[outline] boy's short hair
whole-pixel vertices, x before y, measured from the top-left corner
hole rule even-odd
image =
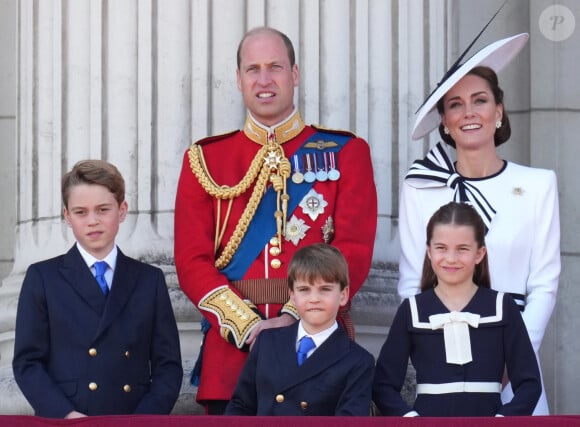
[[[339,283],[342,290],[349,286],[349,278],[348,265],[346,260],[342,254],[336,247],[323,243],[319,243],[304,247],[296,251],[288,267],[288,285],[291,291],[296,280],[303,280],[311,284],[317,280],[321,279],[329,283]]]
[[[76,163],[71,171],[67,172],[63,177],[61,183],[61,194],[64,207],[68,208],[68,202],[71,190],[74,186],[83,184],[94,185],[99,185],[108,189],[114,196],[119,205],[125,200],[125,182],[119,170],[112,164],[102,160],[83,160]]]

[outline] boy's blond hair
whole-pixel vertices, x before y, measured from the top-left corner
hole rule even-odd
[[[342,291],[349,285],[348,263],[342,254],[336,247],[323,243],[319,243],[304,247],[296,251],[288,267],[288,285],[291,291],[296,280],[303,280],[311,284],[320,279],[329,283],[339,283]]]
[[[67,172],[63,177],[61,183],[61,194],[64,207],[68,209],[68,202],[71,190],[74,186],[83,184],[94,185],[100,185],[108,189],[114,196],[119,205],[125,200],[125,183],[121,174],[115,166],[103,160],[83,160],[76,163],[71,171]]]

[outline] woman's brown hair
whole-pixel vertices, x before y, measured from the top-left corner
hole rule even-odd
[[[480,66],[474,68],[467,73],[467,75],[475,75],[485,80],[488,84],[493,95],[496,104],[504,106],[500,129],[496,129],[494,136],[494,143],[496,147],[507,141],[511,135],[511,127],[507,112],[506,113],[504,102],[504,92],[499,86],[497,74],[491,68]],[[451,135],[445,133],[442,122],[439,126],[439,132],[444,142],[456,149],[456,144]],[[437,109],[440,115],[444,113],[444,101],[445,95],[437,103]]]

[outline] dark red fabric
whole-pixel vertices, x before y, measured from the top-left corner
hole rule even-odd
[[[0,416],[0,426],[7,427],[71,426],[94,427],[156,427],[160,426],[169,427],[268,427],[272,426],[281,427],[294,427],[298,425],[302,427],[381,427],[394,427],[480,427],[494,426],[527,427],[580,427],[580,415],[570,416],[509,417],[453,418],[439,418],[363,417],[249,417],[213,416],[98,416],[72,420],[50,419],[28,416]]]

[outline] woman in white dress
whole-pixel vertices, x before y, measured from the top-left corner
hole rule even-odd
[[[421,160],[414,162],[402,184],[399,209],[401,251],[398,290],[402,299],[418,294],[426,239],[425,228],[430,216],[441,206],[452,200],[470,203],[480,214],[488,229],[486,237],[492,289],[511,294],[519,306],[534,349],[537,356],[545,330],[555,305],[560,271],[560,233],[558,199],[556,176],[553,171],[523,166],[500,158],[495,148],[509,139],[511,131],[496,73],[506,65],[527,42],[528,34],[521,34],[495,42],[484,48],[463,64],[452,69],[419,110],[412,137],[418,140],[437,127],[445,144],[439,143]],[[549,413],[545,392],[543,390],[533,415],[545,415]],[[509,383],[502,394],[503,401],[509,401],[512,396]],[[451,160],[450,151],[447,145],[456,149],[456,162]]]

